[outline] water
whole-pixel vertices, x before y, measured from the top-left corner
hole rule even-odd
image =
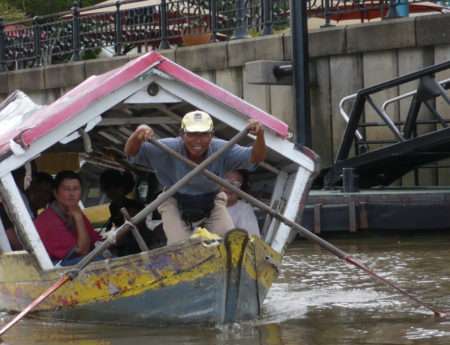
[[[109,325],[53,323],[30,319],[22,322],[3,337],[4,343],[10,345],[44,344],[97,345],[124,344],[205,345],[215,344],[226,345],[279,345],[302,344],[306,345],[393,344],[405,345],[418,344],[437,345],[450,343],[450,320],[436,320],[428,310],[415,304],[391,289],[373,281],[364,273],[344,263],[312,243],[305,241],[298,241],[292,244],[284,260],[280,277],[274,285],[265,303],[263,319],[257,321],[218,327],[197,326],[161,328],[151,326],[137,328]],[[450,252],[450,234],[422,234],[388,236],[348,236],[329,239],[332,243],[368,265],[371,269],[427,302],[443,310],[450,310],[450,276],[449,272]],[[1,323],[7,320],[7,315],[0,314]]]

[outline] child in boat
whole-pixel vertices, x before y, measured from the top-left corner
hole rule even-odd
[[[100,175],[100,185],[101,189],[111,201],[109,207],[111,216],[107,225],[108,231],[113,226],[118,227],[124,223],[124,217],[120,210],[125,207],[131,218],[144,208],[144,204],[127,196],[133,189],[135,184],[133,175],[127,171],[122,172],[112,169],[107,169]],[[152,231],[148,229],[144,223],[140,223],[138,228],[141,235],[150,249],[164,246],[166,241],[162,228],[157,228]],[[140,249],[132,233],[128,231],[122,238],[118,238],[114,247],[117,256],[123,256],[138,253]]]
[[[235,228],[244,229],[250,234],[260,236],[260,231],[256,216],[252,206],[239,198],[238,194],[228,189],[224,188],[224,192],[226,193],[228,198],[227,203],[227,208],[233,221]],[[247,181],[246,172],[241,170],[233,170],[225,174],[225,179],[234,186],[246,191]]]
[[[172,197],[160,205],[158,209],[161,215],[166,236],[169,244],[189,238],[195,224],[201,221],[204,227],[213,232],[223,234],[233,228],[233,223],[226,208],[227,196],[217,185],[202,174],[198,174],[194,177]],[[161,185],[167,190],[191,170],[186,164],[146,141],[154,136],[153,129],[146,125],[140,125],[129,138],[125,146],[125,152],[130,158],[131,162],[153,168]],[[187,114],[182,118],[180,136],[176,138],[167,138],[159,141],[196,163],[200,163],[227,143],[214,137],[213,121],[208,113],[196,110]],[[250,120],[249,132],[257,137],[252,147],[245,147],[238,145],[234,145],[215,161],[211,163],[208,169],[219,176],[223,177],[226,171],[237,169],[248,169],[265,159],[266,151],[263,128],[258,121]]]
[[[39,215],[35,220],[35,226],[47,251],[53,262],[58,262],[62,266],[73,265],[79,262],[83,256],[89,253],[93,248],[96,241],[101,241],[100,237],[80,208],[79,204],[81,196],[81,177],[75,172],[66,170],[58,173],[55,178],[53,191],[55,199],[46,210]]]

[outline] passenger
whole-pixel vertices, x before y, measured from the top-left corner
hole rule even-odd
[[[224,188],[224,192],[226,193],[228,198],[227,203],[227,209],[233,221],[235,228],[244,229],[250,234],[260,236],[260,231],[256,216],[252,206],[239,198],[238,194],[228,189]],[[245,172],[238,170],[233,170],[225,174],[225,179],[230,183],[236,187],[246,191],[247,181]]]
[[[132,217],[144,208],[144,204],[136,200],[126,197],[134,189],[134,179],[131,173],[126,171],[122,173],[117,170],[109,169],[103,172],[100,177],[100,183],[101,189],[111,201],[109,208],[111,216],[108,222],[108,230],[113,226],[118,227],[124,223],[124,218],[121,209],[125,208],[130,216]],[[143,221],[138,227],[140,233],[150,249],[164,246],[166,241],[162,229],[152,231],[147,228]],[[116,241],[115,249],[118,256],[123,256],[138,253],[140,249],[132,233],[129,232]]]
[[[53,186],[53,179],[51,175],[43,172],[39,172],[33,175],[29,187],[25,190],[25,185],[24,181],[25,177],[25,169],[22,168],[15,171],[13,175],[22,197],[32,219],[35,219],[39,210],[47,207],[47,206],[53,198],[52,190]],[[13,224],[6,213],[4,208],[2,206],[0,213],[10,244],[13,250],[19,250],[23,249],[23,246],[13,227]]]
[[[55,263],[59,262],[61,266],[74,265],[85,255],[93,249],[95,242],[101,240],[100,236],[94,229],[89,221],[80,208],[79,204],[81,196],[81,177],[75,172],[66,170],[58,173],[55,178],[54,187],[53,191],[55,199],[46,210],[39,215],[35,221],[35,225],[51,259]]]
[[[50,202],[53,201],[53,185],[54,181],[53,178],[50,174],[43,172],[38,172],[33,175],[29,188],[25,190],[25,194],[27,198],[29,205],[31,213],[33,219],[37,217],[39,210],[45,209]]]
[[[193,178],[172,197],[160,205],[158,209],[161,215],[165,232],[169,244],[189,238],[195,224],[201,222],[210,231],[222,234],[233,228],[233,223],[226,208],[227,197],[216,184],[200,173]],[[125,146],[125,153],[133,158],[130,161],[153,168],[162,186],[167,189],[173,185],[191,170],[189,166],[164,151],[145,141],[155,135],[153,131],[148,125],[140,125],[129,138]],[[197,110],[188,113],[182,118],[180,137],[162,139],[161,142],[196,163],[200,163],[223,146],[227,142],[213,137],[213,122],[210,116],[205,112]],[[242,168],[247,169],[264,160],[266,155],[266,149],[263,129],[258,121],[250,120],[250,133],[257,136],[252,147],[245,147],[234,145],[215,161],[209,165],[208,169],[219,176],[223,177],[226,171]]]

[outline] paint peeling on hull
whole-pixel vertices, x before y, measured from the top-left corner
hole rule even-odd
[[[67,284],[57,291],[36,309],[39,314],[51,318],[73,320],[130,323],[136,324],[141,322],[172,323],[210,322],[217,323],[257,318],[264,298],[277,274],[277,270],[273,262],[280,264],[281,257],[258,238],[249,238],[245,232],[237,230],[229,233],[221,244],[214,246],[204,246],[201,241],[191,240],[172,246],[130,256],[92,263],[74,281]],[[23,252],[12,258],[5,255],[0,256],[0,308],[15,311],[21,310],[33,300],[64,273],[64,268],[40,273],[30,254]],[[30,271],[28,277],[23,276],[22,270]],[[2,267],[7,264],[12,265],[7,269]]]

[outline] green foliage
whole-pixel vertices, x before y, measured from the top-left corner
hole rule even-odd
[[[2,17],[3,18],[5,22],[9,22],[24,19],[25,17],[25,13],[12,6],[9,5],[6,0],[0,0],[0,17]]]
[[[25,13],[31,17],[39,15],[43,15],[55,13],[69,10],[73,6],[74,0],[1,0],[7,3],[11,6],[9,7],[14,7]],[[101,2],[105,0],[82,0],[81,2],[83,7],[90,6]]]

